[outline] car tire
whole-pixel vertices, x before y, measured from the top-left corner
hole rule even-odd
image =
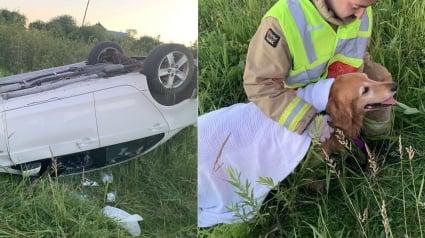
[[[93,48],[90,52],[88,58],[88,65],[92,65],[103,62],[108,62],[113,63],[111,57],[110,51],[121,52],[119,53],[123,54],[123,50],[120,45],[114,42],[109,41],[106,41],[99,43],[93,47]]]
[[[180,93],[184,91],[186,87],[190,84],[195,67],[193,56],[189,49],[180,44],[162,44],[151,51],[145,61],[143,73],[146,75],[149,88],[155,93],[158,93],[164,95],[172,95],[176,96]]]

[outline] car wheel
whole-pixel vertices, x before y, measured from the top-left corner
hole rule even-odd
[[[89,54],[88,59],[88,63],[89,65],[93,65],[99,63],[106,62],[113,63],[113,58],[112,60],[113,53],[119,52],[119,53],[123,54],[123,50],[120,45],[114,42],[109,41],[106,41],[99,43],[94,47],[93,48]]]
[[[184,45],[178,44],[164,44],[157,47],[149,54],[144,63],[144,68],[143,72],[146,76],[150,89],[156,93],[165,94],[178,94],[184,91],[191,81],[195,66],[192,54]]]

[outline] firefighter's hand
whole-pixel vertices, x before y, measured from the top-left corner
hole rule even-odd
[[[330,126],[328,122],[332,121],[330,116],[328,115],[318,115],[312,122],[308,128],[307,129],[309,134],[312,138],[317,140],[321,142],[323,142],[330,138],[330,137],[334,131],[334,128]]]

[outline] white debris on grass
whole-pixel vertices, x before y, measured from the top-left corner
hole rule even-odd
[[[118,224],[122,226],[124,228],[133,236],[139,236],[141,233],[141,229],[139,224],[138,221],[142,221],[143,219],[140,215],[136,214],[132,214],[132,215],[121,209],[114,207],[110,206],[106,206],[102,209],[102,213],[106,216],[118,222]]]
[[[106,202],[112,203],[110,202],[115,202],[116,198],[116,191],[112,191],[108,193],[107,192],[106,198]]]
[[[103,173],[101,174],[102,178],[102,182],[105,184],[114,182],[113,181],[113,176],[111,172],[106,172],[108,173]]]
[[[97,182],[95,181],[90,180],[86,178],[85,178],[82,184],[84,187],[92,187],[99,186]]]

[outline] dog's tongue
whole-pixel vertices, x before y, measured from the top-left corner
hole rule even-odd
[[[395,99],[392,97],[389,98],[384,101],[380,103],[382,104],[389,105],[393,105],[397,103]]]

